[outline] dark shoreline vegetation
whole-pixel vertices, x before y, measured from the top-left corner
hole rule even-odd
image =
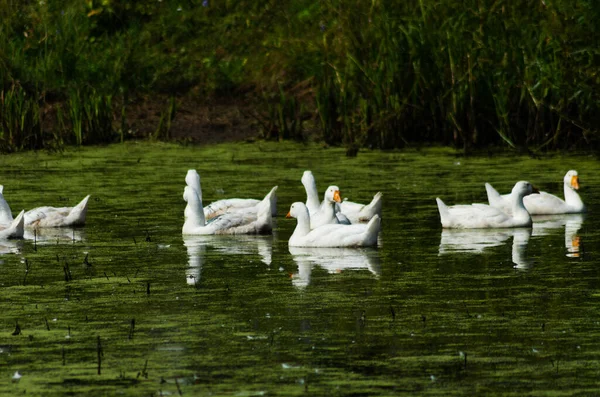
[[[217,137],[228,124],[232,112],[241,118],[244,129],[252,129],[266,139],[319,139],[330,145],[344,145],[350,154],[362,147],[386,149],[425,144],[442,144],[467,149],[498,145],[535,151],[600,148],[599,48],[600,30],[600,5],[588,0],[489,1],[413,0],[409,2],[324,0],[279,1],[147,0],[132,2],[112,0],[21,1],[0,0],[0,79],[0,152],[36,149],[59,149],[66,145],[106,143],[142,138],[171,139],[186,135],[199,108],[207,111],[196,117],[212,119],[203,128]],[[223,104],[229,111],[216,114]]]

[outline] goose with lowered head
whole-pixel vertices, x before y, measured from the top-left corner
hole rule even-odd
[[[305,247],[354,247],[377,246],[377,238],[381,228],[381,220],[377,215],[372,218],[368,224],[354,224],[350,225],[340,224],[327,224],[311,230],[310,225],[310,217],[309,212],[305,204],[301,202],[296,202],[291,205],[290,210],[286,217],[290,218],[292,217],[297,219],[297,224],[295,229],[288,242],[288,246]]]
[[[541,191],[539,195],[534,195],[526,196],[523,201],[525,207],[531,215],[550,215],[561,214],[582,213],[586,211],[586,207],[583,202],[577,191],[579,188],[579,181],[578,172],[574,170],[569,170],[563,178],[564,200],[547,192]],[[488,183],[485,184],[489,204],[502,210],[509,213],[511,210],[510,203],[512,199],[512,193],[501,195]]]
[[[530,227],[532,223],[531,217],[523,205],[523,198],[528,195],[539,192],[529,182],[521,181],[516,183],[512,190],[511,204],[512,212],[513,213],[509,214],[495,207],[484,204],[458,205],[450,206],[445,205],[441,199],[436,198],[442,226],[445,228],[461,228],[465,229],[482,228],[501,228],[524,227]]]
[[[42,227],[63,227],[82,226],[85,224],[88,205],[90,195],[88,195],[74,207],[53,207],[49,206],[37,207],[24,213],[24,226],[31,227],[37,228]],[[6,225],[12,221],[12,215],[9,207],[2,196],[3,203],[0,206],[0,224]],[[3,186],[0,185],[0,194],[3,194]]]
[[[254,199],[230,198],[232,199],[223,199],[211,203],[203,209],[206,220],[208,220],[228,212],[250,212],[258,210],[258,206],[262,200]],[[188,186],[190,186],[198,191],[201,198],[200,176],[195,169],[189,169],[185,179]],[[271,202],[270,207],[271,205],[272,216],[276,216],[277,200],[277,195],[275,193],[270,196]]]
[[[212,219],[207,222],[203,211],[201,194],[191,186],[187,185],[184,190],[183,198],[187,203],[184,213],[185,221],[181,232],[186,235],[236,234],[264,234],[272,232],[272,218],[271,197],[277,189],[276,185],[259,204],[255,209],[244,211],[225,213]]]

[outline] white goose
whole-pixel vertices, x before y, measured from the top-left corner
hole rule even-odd
[[[369,221],[373,216],[377,215],[381,218],[382,208],[382,192],[377,192],[369,204],[361,204],[345,200],[339,204],[340,212],[346,216],[352,223]]]
[[[582,213],[587,210],[579,194],[575,191],[579,189],[579,179],[577,171],[571,170],[566,173],[563,179],[564,191],[565,200],[551,194],[542,191],[539,195],[526,196],[523,201],[526,209],[532,215],[546,215],[559,214]],[[501,195],[488,183],[485,184],[489,204],[506,212],[511,212],[510,203],[512,194]]]
[[[377,246],[377,238],[381,228],[381,221],[379,216],[375,216],[366,224],[347,225],[341,224],[329,224],[321,226],[315,229],[310,230],[310,217],[309,212],[305,204],[301,202],[295,202],[292,205],[286,217],[292,217],[297,219],[297,225],[293,233],[288,242],[288,246],[305,247],[352,247]]]
[[[85,225],[88,203],[90,195],[88,195],[79,203],[73,207],[52,207],[48,206],[40,207],[30,210],[25,213],[25,225],[32,227],[64,227],[81,226]]]
[[[79,203],[73,207],[56,207],[46,206],[35,208],[24,213],[24,226],[37,228],[42,227],[64,227],[81,226],[85,225],[88,203],[90,196],[89,194]],[[12,216],[10,208],[2,196],[0,207],[0,224],[6,225],[12,221]],[[0,184],[0,194],[3,194],[3,186]]]
[[[511,201],[512,215],[489,205],[481,204],[446,206],[441,199],[436,198],[441,219],[441,223],[444,228],[461,228],[465,229],[482,228],[501,228],[524,227],[530,227],[532,223],[531,217],[523,205],[523,198],[527,195],[539,192],[529,182],[521,181],[516,183],[512,190],[511,197]]]
[[[376,214],[381,218],[382,202],[382,193],[378,192],[374,197],[370,204],[365,205],[345,200],[336,204],[336,213],[339,223],[349,224],[351,223],[366,222],[372,218]],[[301,181],[306,191],[307,196],[306,205],[309,211],[311,217],[318,211],[321,205],[319,201],[317,192],[316,181],[311,171],[306,170],[303,174]]]
[[[252,199],[230,198],[232,199],[224,199],[216,201],[203,208],[205,218],[208,220],[228,212],[255,211],[262,200]],[[196,170],[190,169],[186,176],[186,184],[197,190],[201,198],[200,178]],[[271,202],[272,216],[276,216],[277,200],[277,194],[271,194]]]
[[[341,203],[341,198],[339,188],[336,186],[329,186],[324,195],[324,199],[316,211],[311,213],[309,209],[310,219],[310,228],[313,229],[328,224],[350,224],[350,221],[342,214],[336,211],[336,203]]]
[[[195,189],[190,186],[186,186],[184,192],[183,197],[187,204],[184,212],[185,220],[182,230],[182,234],[189,235],[232,234],[263,234],[272,233],[271,195],[275,193],[277,187],[274,187],[265,197],[257,207],[257,211],[252,211],[229,213],[223,214],[207,222],[203,210],[201,197]]]

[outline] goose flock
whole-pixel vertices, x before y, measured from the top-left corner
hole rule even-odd
[[[549,193],[541,192],[526,181],[520,181],[515,184],[510,194],[500,195],[489,183],[485,184],[489,204],[479,204],[447,206],[440,198],[436,198],[442,226],[446,228],[468,229],[487,228],[501,228],[532,227],[532,215],[551,215],[581,213],[585,212],[586,208],[577,191],[579,187],[579,177],[577,171],[569,170],[563,179],[564,193],[565,200]]]
[[[377,193],[371,203],[364,205],[341,200],[340,188],[332,185],[327,188],[323,201],[319,202],[315,178],[311,171],[305,171],[301,180],[305,188],[307,196],[306,202],[296,202],[292,204],[286,218],[296,218],[297,225],[287,244],[293,247],[355,247],[376,246],[378,235],[381,229],[381,193]],[[199,174],[193,169],[187,172],[183,198],[187,203],[184,213],[184,224],[182,230],[183,235],[200,235],[223,234],[227,235],[246,234],[264,234],[272,232],[273,224],[272,218],[276,212],[276,185],[262,200],[250,199],[233,199],[221,200],[204,207],[202,203],[202,193]]]
[[[362,204],[342,200],[339,187],[332,185],[327,188],[321,201],[318,196],[316,181],[312,172],[307,170],[302,175],[301,182],[306,192],[306,202],[293,202],[286,217],[296,219],[297,225],[288,242],[289,247],[360,247],[377,246],[381,228],[382,192],[376,193],[370,203]],[[576,214],[585,212],[586,208],[577,191],[579,187],[579,177],[577,171],[569,170],[564,178],[564,200],[547,192],[540,192],[528,181],[517,181],[510,194],[501,195],[489,183],[485,184],[489,204],[446,205],[440,198],[436,198],[442,227],[450,229],[480,229],[532,227],[532,215]],[[196,170],[191,169],[186,173],[183,198],[186,203],[182,235],[221,235],[268,234],[273,232],[273,218],[277,212],[277,186],[273,187],[262,199],[225,199],[203,206],[200,176]],[[0,184],[0,239],[23,238],[26,228],[33,229],[80,226],[85,225],[89,195],[74,207],[56,207],[44,206],[21,212],[14,219],[10,208],[3,195],[3,186]]]

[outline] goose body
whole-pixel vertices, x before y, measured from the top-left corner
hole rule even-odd
[[[521,181],[515,184],[512,191],[511,203],[512,213],[510,214],[490,205],[482,204],[461,205],[449,206],[445,205],[441,199],[436,198],[441,219],[441,223],[444,228],[460,228],[464,229],[485,228],[499,228],[530,227],[532,223],[531,217],[523,205],[523,197],[532,193],[537,193],[537,189],[533,188],[529,182]]]
[[[297,202],[292,204],[287,216],[297,218],[297,225],[293,233],[288,242],[288,246],[305,247],[352,247],[377,246],[377,239],[381,226],[381,221],[379,217],[375,216],[366,224],[347,225],[343,224],[327,224],[311,230],[310,225],[310,217],[309,212],[305,204],[301,202]]]
[[[255,212],[259,209],[257,207],[261,202],[261,200],[253,199],[232,198],[230,199],[224,199],[213,202],[203,208],[205,219],[209,220],[226,213],[231,212]],[[196,170],[188,170],[186,177],[186,184],[197,190],[201,196],[200,178]],[[277,196],[275,193],[271,195],[271,212],[272,216],[276,216],[277,200]]]
[[[65,227],[82,226],[85,224],[88,205],[90,195],[88,195],[79,203],[73,207],[54,207],[48,206],[40,207],[30,210],[25,213],[25,226],[34,227]]]
[[[183,235],[238,234],[264,234],[272,232],[272,216],[271,199],[277,189],[276,185],[257,206],[245,211],[237,212],[228,212],[214,218],[207,222],[204,213],[201,194],[194,188],[188,184],[184,190],[183,198],[187,203],[184,213],[185,220],[182,230]],[[194,180],[198,173],[192,173]],[[198,177],[198,187],[199,185],[199,175]],[[185,181],[188,182],[187,176]]]
[[[35,208],[24,213],[24,225],[28,227],[64,227],[81,226],[85,225],[88,203],[90,195],[88,195],[74,207],[56,207],[46,206]],[[3,195],[3,186],[0,184],[0,225],[7,225],[13,220],[10,208]]]
[[[366,205],[353,202],[346,200],[336,203],[335,208],[335,214],[338,219],[338,223],[347,224],[362,222],[368,222],[376,213],[381,219],[382,201],[382,193],[378,192],[370,203]],[[319,201],[315,178],[311,171],[306,170],[303,174],[301,181],[305,189],[307,195],[306,206],[308,208],[310,216],[313,217],[315,213],[319,211],[323,203]]]
[[[526,209],[532,215],[546,215],[561,214],[582,213],[587,210],[581,198],[577,192],[579,188],[579,179],[577,171],[571,170],[566,173],[563,179],[564,193],[565,200],[551,194],[543,191],[538,195],[526,196],[523,201]],[[511,212],[510,202],[512,198],[512,194],[501,195],[488,183],[485,184],[489,204],[506,212]]]
[[[377,215],[381,218],[382,206],[382,192],[377,192],[369,204],[361,204],[345,200],[339,204],[339,211],[343,214],[353,223],[369,221],[373,216]]]

